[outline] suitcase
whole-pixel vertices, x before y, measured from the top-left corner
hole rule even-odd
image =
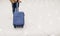
[[[19,11],[16,7],[15,13],[13,15],[13,22],[14,28],[18,27],[22,27],[23,29],[24,23],[24,12],[23,11]]]

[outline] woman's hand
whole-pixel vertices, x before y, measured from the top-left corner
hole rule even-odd
[[[21,1],[20,2],[21,4]]]
[[[21,0],[18,0],[19,3],[21,3]]]

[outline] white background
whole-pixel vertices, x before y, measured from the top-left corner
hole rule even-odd
[[[23,11],[24,11],[25,15],[25,23],[24,28],[16,28],[16,30],[13,26],[13,20],[12,22],[13,19],[12,8],[11,4],[9,0],[0,0],[0,36],[46,36],[50,35],[54,36],[52,35],[59,36],[60,36],[60,0],[22,0],[22,4],[21,2],[19,9]]]

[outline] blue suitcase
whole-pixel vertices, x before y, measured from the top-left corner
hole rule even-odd
[[[13,22],[14,28],[18,27],[22,27],[23,29],[24,23],[24,12],[22,11],[18,12],[20,11],[17,9],[16,9],[14,14],[13,15]]]

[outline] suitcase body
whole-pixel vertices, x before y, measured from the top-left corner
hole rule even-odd
[[[19,27],[23,27],[24,25],[24,12],[23,11],[19,11],[18,6],[18,2],[16,5],[15,13],[14,11],[13,18],[13,22],[14,28]]]
[[[20,11],[21,12],[17,11],[13,14],[13,22],[14,28],[19,27],[23,27],[24,25],[24,12]]]

